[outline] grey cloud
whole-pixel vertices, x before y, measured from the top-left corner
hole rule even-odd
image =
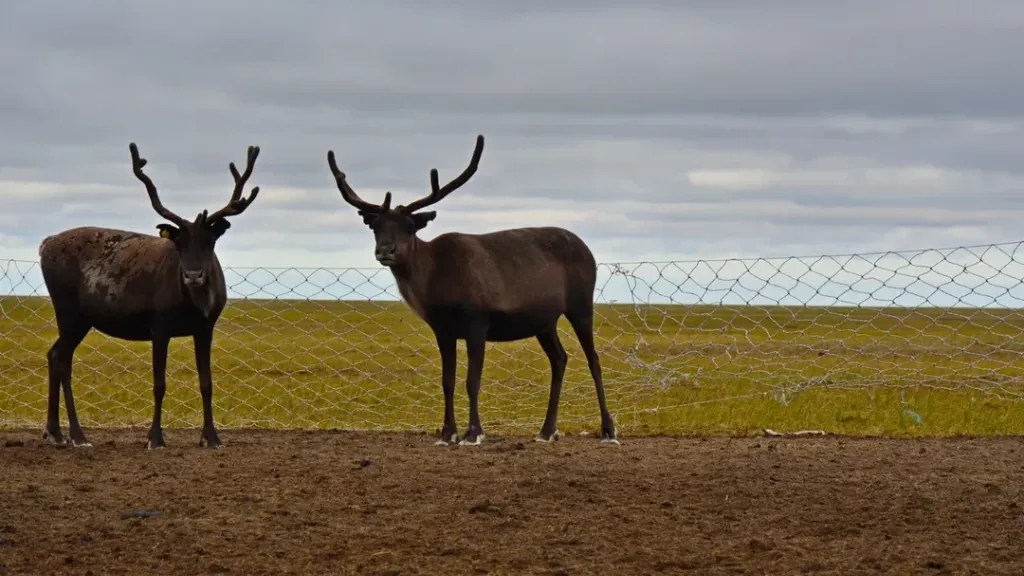
[[[6,32],[49,55],[41,65],[30,57],[4,67],[37,88],[67,87],[73,101],[112,100],[129,109],[140,95],[173,103],[176,93],[191,99],[178,105],[219,108],[222,95],[234,102],[385,113],[397,110],[498,114],[512,111],[560,114],[797,114],[853,111],[892,115],[967,114],[983,116],[1015,115],[1020,112],[1021,64],[1005,55],[1021,51],[1024,7],[1007,1],[957,2],[864,0],[854,4],[794,2],[725,2],[718,8],[682,3],[650,3],[630,7],[609,4],[538,10],[531,6],[490,3],[474,9],[458,2],[408,2],[263,5],[235,2],[134,6],[126,2],[103,1],[43,15],[49,8],[34,4],[9,5]],[[73,85],[111,82],[118,85],[105,95],[74,94]],[[102,59],[90,61],[81,55],[83,50]]]
[[[53,230],[86,223],[149,230],[158,222],[130,169],[127,142],[137,141],[166,204],[183,215],[221,205],[231,190],[227,163],[244,163],[246,145],[259,144],[263,151],[251,183],[263,189],[262,197],[229,233],[225,249],[362,250],[371,236],[332,186],[325,151],[334,149],[353,186],[378,201],[387,189],[402,203],[426,193],[430,168],[451,179],[466,165],[477,133],[486,134],[487,146],[478,176],[444,204],[425,236],[457,229],[475,231],[585,215],[570,222],[608,259],[652,254],[876,247],[886,242],[965,241],[987,236],[1004,240],[1024,214],[1023,64],[1011,56],[1024,49],[1024,5],[1010,1],[946,2],[927,0],[837,2],[726,0],[719,2],[558,2],[367,2],[257,4],[234,1],[146,4],[101,0],[61,7],[13,1],[0,6],[0,125],[0,177],[5,213],[0,216],[0,234],[32,243]],[[689,172],[739,169],[835,173],[832,181],[771,183],[740,190],[691,183]],[[944,184],[856,181],[865,168],[896,168],[927,164],[957,174]],[[67,184],[36,199],[19,188],[16,180]],[[103,194],[73,187],[86,184],[110,186]],[[513,210],[525,216],[482,219]]]

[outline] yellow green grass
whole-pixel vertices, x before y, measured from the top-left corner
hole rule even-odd
[[[818,428],[834,433],[896,436],[1020,434],[1024,431],[1023,313],[1012,310],[950,309],[892,309],[598,305],[597,334],[609,404],[622,434],[744,434],[771,428],[782,432]],[[232,300],[218,325],[214,348],[215,417],[220,427],[257,427],[434,430],[440,425],[443,405],[438,356],[430,330],[401,303]],[[150,345],[114,340],[93,331],[79,349],[74,366],[74,392],[84,426],[146,425],[152,411]],[[45,354],[57,335],[47,298],[3,297],[0,302],[0,426],[41,426],[45,418],[47,386]],[[550,368],[537,343],[532,340],[488,345],[481,398],[483,425],[492,433],[532,433],[540,428],[547,401]],[[596,432],[599,423],[596,399],[586,363],[568,323],[562,320],[562,340],[570,356],[560,414],[560,430],[571,433]],[[172,341],[164,424],[168,426],[196,426],[202,418],[190,339]],[[465,427],[465,348],[460,346],[457,412],[460,428]]]

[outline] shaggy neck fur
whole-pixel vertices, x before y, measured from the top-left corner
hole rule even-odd
[[[429,301],[430,280],[434,266],[430,244],[414,237],[402,264],[390,267],[402,297],[413,311],[422,319],[427,320],[427,311],[424,304]]]
[[[208,281],[201,286],[197,287],[185,286],[183,281],[184,294],[202,314],[205,318],[209,318],[215,306],[216,296],[212,276]]]
[[[204,269],[206,280],[202,286],[195,287],[186,285],[183,280],[180,265],[176,271],[183,297],[191,302],[201,313],[206,318],[210,318],[217,303],[218,284],[223,276],[216,255],[212,255],[212,261]]]

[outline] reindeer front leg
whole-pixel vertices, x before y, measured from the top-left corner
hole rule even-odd
[[[223,447],[214,424],[212,409],[212,392],[211,357],[213,326],[198,330],[193,337],[195,356],[203,407],[203,426],[199,446],[217,449]]]
[[[456,377],[456,364],[457,343],[456,339],[443,334],[435,333],[437,343],[441,357],[442,369],[442,386],[444,397],[444,419],[440,439],[435,444],[442,445],[455,444],[458,440],[458,436],[454,410],[454,396]]]
[[[166,447],[165,441],[162,431],[162,404],[166,390],[166,370],[169,342],[169,338],[161,330],[153,334],[152,348],[153,391],[154,407],[153,420],[148,436],[147,449],[162,449]]]
[[[466,385],[469,407],[469,425],[465,436],[459,445],[479,445],[485,437],[479,414],[479,391],[480,393],[488,326],[486,320],[471,320],[467,328],[466,343],[468,360]]]

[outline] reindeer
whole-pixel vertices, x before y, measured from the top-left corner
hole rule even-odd
[[[391,207],[391,192],[387,192],[380,206],[363,200],[347,183],[346,175],[338,169],[332,149],[327,154],[328,163],[343,199],[357,209],[363,221],[375,234],[375,260],[391,270],[404,301],[432,330],[441,356],[444,417],[439,444],[479,445],[484,438],[478,403],[486,342],[506,342],[536,337],[551,365],[550,393],[546,416],[536,441],[543,442],[558,440],[557,411],[568,356],[558,336],[557,322],[564,314],[571,324],[585,354],[595,386],[601,417],[602,442],[618,444],[616,429],[607,408],[598,354],[594,347],[593,302],[597,271],[595,259],[587,245],[575,234],[560,227],[531,227],[502,230],[483,234],[446,233],[426,242],[415,235],[437,216],[435,211],[417,212],[440,201],[467,182],[477,170],[485,139],[479,134],[469,167],[443,187],[439,186],[437,169],[430,170],[431,194],[404,206]],[[466,341],[468,360],[466,387],[469,403],[469,422],[465,437],[459,442],[454,409],[457,340]]]
[[[154,211],[173,224],[158,224],[159,237],[123,230],[94,227],[76,227],[45,238],[39,248],[41,271],[52,302],[59,335],[47,354],[49,377],[47,422],[43,438],[54,443],[64,443],[59,422],[59,404],[61,388],[65,397],[69,434],[67,442],[73,446],[90,446],[79,423],[72,394],[71,381],[73,353],[92,328],[111,337],[131,341],[152,341],[152,358],[154,413],[146,448],[157,449],[166,447],[161,424],[162,403],[166,389],[166,364],[170,338],[192,336],[203,407],[203,425],[199,447],[222,447],[212,416],[211,350],[214,327],[227,301],[225,279],[214,249],[217,240],[232,226],[226,218],[242,214],[256,198],[260,187],[254,187],[247,199],[242,197],[243,189],[252,172],[260,147],[249,146],[246,170],[240,176],[233,162],[228,165],[236,183],[228,204],[210,216],[205,209],[191,223],[163,206],[153,181],[142,171],[148,161],[140,156],[135,143],[130,143],[133,173],[145,186]]]

